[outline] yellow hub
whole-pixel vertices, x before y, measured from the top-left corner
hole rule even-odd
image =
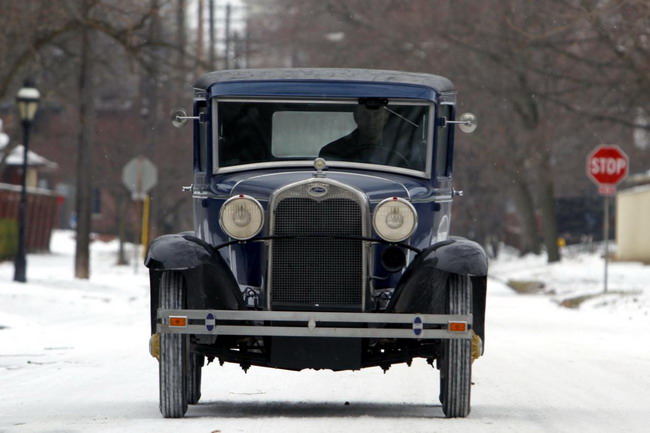
[[[472,329],[472,362],[477,359],[482,355],[483,349],[483,345],[482,340]]]
[[[153,334],[150,338],[149,345],[149,351],[152,357],[156,358],[158,361],[160,358],[160,334],[156,333],[157,334]]]

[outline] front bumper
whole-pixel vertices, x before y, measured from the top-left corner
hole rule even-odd
[[[472,325],[473,315],[415,314],[327,312],[266,311],[244,310],[171,310],[159,309],[157,316],[157,333],[207,335],[251,336],[324,337],[399,339],[473,339]]]

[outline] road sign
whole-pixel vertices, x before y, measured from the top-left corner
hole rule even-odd
[[[132,159],[123,167],[122,179],[125,186],[131,191],[133,200],[143,200],[147,194],[157,183],[157,167],[148,159],[141,156]]]
[[[619,183],[628,175],[628,158],[624,151],[618,146],[614,145],[599,145],[587,156],[587,174],[599,187],[599,192],[603,195],[613,195],[616,191],[615,187]]]
[[[618,146],[614,145],[599,145],[587,157],[587,174],[599,187],[599,193],[604,196],[604,211],[603,228],[604,250],[604,292],[607,292],[608,283],[609,241],[609,204],[610,196],[615,195],[616,189],[616,185],[622,181],[628,174],[628,158],[624,151]]]

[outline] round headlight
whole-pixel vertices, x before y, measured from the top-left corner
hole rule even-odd
[[[391,242],[399,242],[404,240],[411,236],[416,228],[417,220],[417,214],[414,207],[407,201],[400,198],[395,197],[385,200],[378,204],[374,212],[373,225],[378,235],[385,240]]]
[[[220,224],[225,233],[231,237],[238,240],[244,240],[249,239],[259,233],[263,226],[264,218],[263,208],[259,202],[251,197],[242,195],[229,198],[222,207],[220,214]]]

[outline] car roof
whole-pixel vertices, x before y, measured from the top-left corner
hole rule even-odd
[[[275,69],[243,69],[218,71],[205,74],[196,81],[194,88],[201,90],[207,90],[215,84],[234,82],[288,81],[292,82],[301,81],[339,82],[392,83],[427,87],[438,93],[454,93],[453,83],[448,79],[438,75],[423,73],[393,71],[389,70],[361,69],[333,68],[277,68]]]

